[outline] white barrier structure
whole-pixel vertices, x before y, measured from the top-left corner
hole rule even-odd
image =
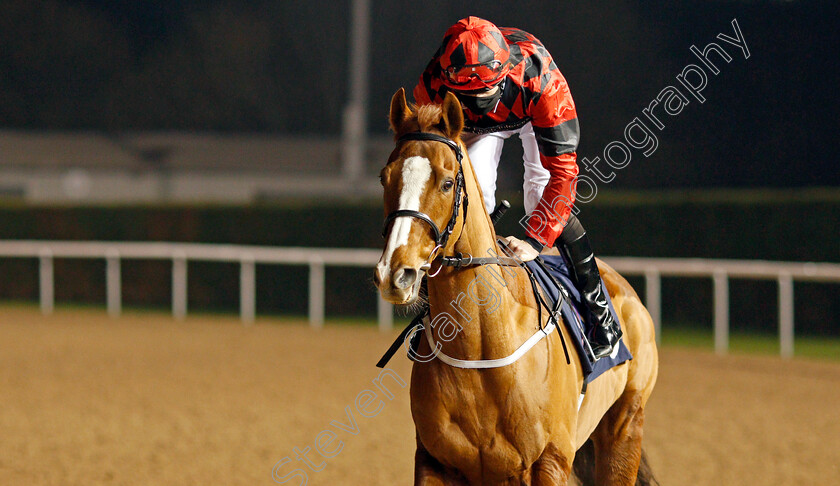
[[[374,267],[382,251],[370,249],[341,249],[285,248],[250,246],[144,242],[78,242],[66,241],[0,240],[0,257],[35,258],[40,259],[40,305],[43,313],[52,313],[54,306],[54,289],[53,262],[54,258],[101,259],[106,260],[106,294],[107,310],[110,315],[117,316],[121,313],[121,289],[120,270],[122,260],[172,260],[172,310],[175,318],[183,318],[187,312],[187,261],[233,262],[240,264],[240,314],[244,323],[253,322],[256,312],[256,264],[304,265],[309,267],[309,319],[312,327],[322,327],[324,322],[325,266]],[[393,327],[393,307],[379,297],[378,312],[379,325],[384,331]]]
[[[318,329],[324,322],[325,266],[373,267],[381,255],[381,250],[371,249],[288,248],[253,246],[145,242],[72,242],[68,241],[0,240],[0,257],[40,259],[40,303],[43,313],[52,313],[54,306],[54,282],[53,259],[62,258],[104,259],[106,263],[106,296],[108,314],[118,316],[121,312],[121,285],[120,270],[122,260],[151,259],[172,261],[172,310],[175,318],[183,318],[187,312],[187,262],[192,260],[240,263],[240,315],[244,323],[252,323],[256,314],[256,264],[304,265],[309,267],[309,322]],[[604,257],[605,261],[624,275],[639,275],[645,278],[645,303],[652,316],[659,336],[661,329],[661,277],[711,277],[713,284],[714,308],[714,334],[715,350],[722,354],[727,353],[729,337],[729,301],[728,280],[732,278],[777,280],[779,290],[779,331],[781,355],[790,358],[794,352],[794,281],[840,282],[840,264],[729,260]],[[378,328],[389,331],[393,326],[393,308],[378,296]]]
[[[794,352],[794,314],[793,281],[840,282],[840,264],[825,263],[695,259],[618,258],[605,258],[604,260],[624,275],[644,275],[646,282],[646,305],[656,325],[657,336],[660,335],[661,315],[660,276],[683,277],[711,277],[713,284],[714,312],[714,337],[715,349],[720,355],[728,351],[729,323],[729,297],[728,282],[730,278],[777,280],[779,294],[779,326],[780,352],[783,357],[792,357]]]

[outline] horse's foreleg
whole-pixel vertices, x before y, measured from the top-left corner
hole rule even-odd
[[[644,414],[641,395],[637,392],[628,391],[618,400],[602,419],[592,436],[595,446],[595,482],[600,485],[621,486],[633,486],[636,482],[642,451],[641,445],[643,432]]]
[[[417,447],[415,455],[414,486],[459,486],[467,484],[459,480],[454,480],[439,461],[429,454],[420,441],[418,436],[417,443]]]
[[[549,486],[566,485],[569,478],[572,465],[572,462],[568,455],[564,454],[554,445],[550,444],[531,468],[531,485],[536,486]]]

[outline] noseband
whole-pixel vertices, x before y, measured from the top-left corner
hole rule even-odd
[[[383,227],[383,237],[385,237],[392,221],[398,217],[406,216],[418,219],[426,223],[433,232],[437,248],[444,248],[457,222],[461,200],[461,193],[464,192],[463,197],[464,214],[466,215],[468,200],[464,187],[464,177],[462,163],[463,154],[461,148],[455,141],[437,134],[425,132],[408,132],[397,140],[398,144],[408,140],[434,141],[446,144],[453,150],[458,164],[458,170],[455,181],[453,208],[451,218],[442,232],[434,221],[426,214],[416,210],[402,209],[391,212],[385,219]]]

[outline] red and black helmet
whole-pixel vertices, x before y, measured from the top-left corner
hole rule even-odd
[[[509,48],[500,30],[491,22],[474,16],[470,16],[459,21],[446,31],[440,51],[439,59],[443,83],[452,90],[469,91],[490,88],[499,83],[510,70],[509,55]]]

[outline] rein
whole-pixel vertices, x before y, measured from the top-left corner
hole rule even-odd
[[[493,264],[505,266],[521,266],[520,261],[515,258],[509,257],[474,257],[470,254],[464,255],[458,251],[454,256],[442,256],[435,259],[443,266],[458,268],[473,266],[489,265]]]

